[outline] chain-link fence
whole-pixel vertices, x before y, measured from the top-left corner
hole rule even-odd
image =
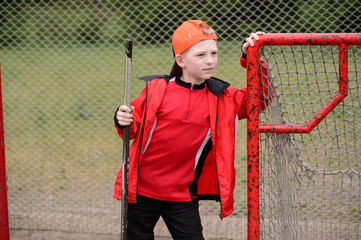
[[[15,237],[24,234],[26,239],[52,239],[38,236],[57,232],[61,237],[73,235],[96,239],[116,237],[120,232],[120,203],[112,198],[114,181],[121,164],[121,140],[113,127],[113,115],[117,106],[123,103],[124,53],[124,38],[134,38],[132,96],[136,98],[145,84],[136,78],[144,75],[169,73],[173,60],[171,45],[171,36],[176,27],[187,19],[203,19],[218,33],[219,64],[214,75],[231,83],[233,87],[241,88],[246,86],[246,70],[239,65],[240,47],[244,37],[257,30],[268,32],[361,32],[361,5],[360,1],[213,1],[87,1],[28,0],[24,1],[0,1],[0,55],[2,75],[8,194],[11,234]],[[205,238],[210,239],[245,239],[247,234],[246,197],[246,122],[241,120],[237,140],[235,206],[234,214],[221,221],[218,216],[220,204],[212,202],[201,202],[201,210]],[[161,221],[156,228],[156,236],[170,236]]]

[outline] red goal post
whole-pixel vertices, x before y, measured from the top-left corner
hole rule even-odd
[[[9,222],[8,213],[7,190],[6,177],[5,156],[4,137],[3,114],[2,94],[1,83],[1,65],[0,67],[0,239],[7,240],[9,239]]]
[[[259,41],[256,41],[254,47],[248,49],[247,56],[247,76],[248,98],[247,142],[248,168],[248,174],[247,178],[248,182],[248,239],[256,240],[260,238],[260,210],[259,199],[260,195],[259,168],[259,137],[260,133],[310,133],[314,127],[318,125],[348,94],[348,49],[349,45],[361,45],[361,33],[299,33],[295,34],[287,33],[268,33],[259,36]],[[339,50],[339,90],[337,94],[306,123],[302,125],[276,124],[260,124],[259,120],[260,106],[260,84],[259,80],[260,68],[260,59],[259,52],[262,47],[271,45],[331,45],[338,46]]]

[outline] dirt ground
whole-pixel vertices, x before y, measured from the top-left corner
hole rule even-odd
[[[13,240],[117,240],[121,239],[119,234],[92,234],[74,233],[70,233],[51,231],[17,230],[12,230],[10,233],[10,239]],[[172,238],[166,237],[155,237],[156,240],[172,240]]]

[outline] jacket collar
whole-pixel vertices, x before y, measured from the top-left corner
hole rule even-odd
[[[175,81],[177,85],[190,89],[192,88],[192,84],[191,83],[183,82],[185,81],[181,80],[179,74],[177,77],[176,75]],[[204,82],[200,84],[195,84],[193,85],[193,89],[196,90],[204,89],[206,85],[206,83]]]
[[[146,76],[139,77],[139,79],[144,80],[146,83],[153,80],[159,78],[161,78],[165,79],[168,83],[171,78],[169,75],[148,75]]]
[[[219,97],[223,91],[229,87],[230,85],[229,83],[217,78],[213,77],[210,78],[205,81],[205,82],[209,91],[216,96]],[[170,82],[169,81],[172,77],[168,75],[149,75],[147,76],[139,77],[139,79],[144,80],[146,83],[153,80],[159,78],[163,78],[166,82]]]
[[[214,77],[210,77],[212,78],[206,80],[206,83],[209,91],[213,93],[215,96],[219,97],[223,91],[227,89],[230,85],[229,83]]]

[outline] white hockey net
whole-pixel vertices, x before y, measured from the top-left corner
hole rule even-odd
[[[260,230],[261,239],[360,239],[361,235],[360,223],[361,219],[361,157],[361,133],[360,129],[361,121],[361,106],[360,102],[361,84],[360,80],[361,72],[361,46],[349,46],[348,61],[348,82],[349,88],[347,97],[316,127],[308,134],[260,133],[260,213],[261,217]],[[338,46],[266,46],[260,51],[261,59],[267,62],[269,73],[275,85],[276,93],[271,105],[264,112],[260,113],[260,124],[282,124],[303,125],[307,122],[337,93],[339,86],[338,79],[339,73]]]

